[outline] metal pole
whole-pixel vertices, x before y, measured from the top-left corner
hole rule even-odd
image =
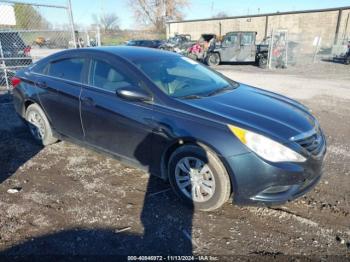
[[[285,41],[286,45],[285,44],[286,51],[285,60],[286,58],[285,67],[289,66],[288,65],[288,50],[289,44],[288,39],[289,41],[288,36],[288,32],[286,29],[286,37]]]
[[[101,41],[100,28],[98,24],[97,29],[97,38],[96,36],[97,40],[97,45],[100,46],[101,46]]]
[[[342,9],[340,9],[339,8],[337,21],[336,28],[334,41],[334,45],[337,45],[338,43],[339,32],[341,20],[342,18]]]
[[[343,36],[343,40],[345,40],[347,35],[349,20],[350,16],[350,12],[347,17],[347,18],[344,31]]]
[[[74,48],[78,47],[77,46],[75,32],[73,16],[71,4],[71,0],[67,0],[67,10],[71,26],[71,31],[73,32],[71,32],[73,40]]]
[[[9,83],[8,81],[7,70],[5,62],[4,57],[2,46],[1,39],[0,42],[0,54],[2,59],[1,64],[4,71],[4,74],[6,85],[7,90],[9,93],[10,89]]]
[[[274,29],[272,29],[271,32],[270,44],[269,48],[268,57],[268,68],[271,69],[272,67],[271,68],[272,64],[272,56],[274,37]]]
[[[269,18],[267,15],[265,18],[265,27],[264,38],[266,39],[267,38],[268,30]]]

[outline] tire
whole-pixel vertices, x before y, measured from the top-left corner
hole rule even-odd
[[[345,65],[350,65],[350,56],[346,58],[345,61]]]
[[[258,65],[260,68],[265,69],[267,66],[267,59],[264,57],[259,57],[258,64]]]
[[[29,105],[27,109],[26,108],[25,118],[26,120],[31,133],[35,140],[40,144],[44,146],[46,146],[54,143],[57,142],[57,138],[54,137],[53,134],[51,127],[47,118],[45,114],[39,105],[34,103],[34,104]]]
[[[206,59],[206,63],[210,66],[215,66],[219,65],[221,61],[220,57],[218,53],[209,53]]]
[[[172,188],[178,197],[187,205],[194,209],[204,211],[211,211],[219,208],[229,199],[231,192],[231,185],[229,176],[224,166],[215,153],[195,145],[185,145],[175,150],[171,156],[168,164],[169,180]],[[202,163],[197,170],[203,171],[204,175],[197,173],[197,182],[194,180],[196,175],[187,175],[187,177],[193,177],[194,181],[184,180],[186,174],[183,170],[186,159],[189,160],[190,167],[195,167],[198,159]],[[198,183],[202,183],[199,190],[200,194],[196,194],[197,191],[192,193],[192,188]],[[209,187],[204,185],[200,179],[204,180],[206,176],[204,183],[211,185],[211,194],[206,192]],[[179,186],[188,183],[190,184],[185,189],[187,193]],[[196,168],[193,168],[191,172],[196,172]],[[198,199],[203,198],[197,201],[196,198]]]

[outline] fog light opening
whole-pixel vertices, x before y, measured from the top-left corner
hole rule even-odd
[[[289,190],[292,186],[290,185],[286,186],[273,186],[266,189],[261,193],[265,194],[272,194],[283,193]]]

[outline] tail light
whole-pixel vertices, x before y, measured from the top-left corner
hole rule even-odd
[[[21,79],[16,77],[12,77],[11,79],[11,83],[13,87],[14,88],[15,88],[21,83]]]
[[[26,56],[30,56],[31,47],[29,46],[28,46],[24,48],[24,53]]]

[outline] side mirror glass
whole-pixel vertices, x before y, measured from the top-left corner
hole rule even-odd
[[[129,87],[125,87],[117,89],[116,93],[118,97],[119,97],[126,100],[133,101],[150,101],[152,100],[152,96],[149,93],[142,89],[130,86]]]

